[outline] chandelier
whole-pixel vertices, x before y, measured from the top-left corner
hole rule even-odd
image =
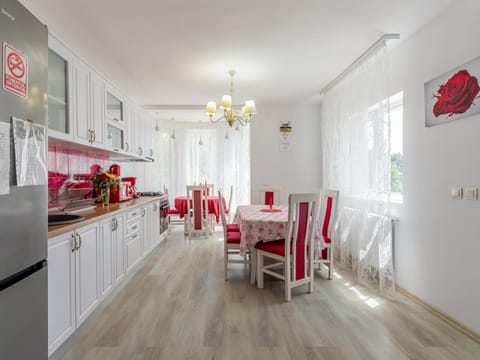
[[[256,111],[255,102],[252,100],[247,100],[240,113],[235,112],[233,108],[233,78],[236,73],[237,72],[232,69],[228,71],[230,78],[230,95],[223,95],[220,104],[220,109],[223,110],[223,115],[215,120],[214,117],[216,115],[217,107],[216,102],[212,101],[208,101],[206,108],[206,113],[209,117],[212,123],[216,123],[224,119],[231,128],[236,121],[242,125],[246,125],[250,123]]]

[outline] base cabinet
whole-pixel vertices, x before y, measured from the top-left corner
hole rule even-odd
[[[48,256],[48,340],[49,354],[53,353],[90,314],[99,303],[99,231],[98,224],[92,224],[49,240]]]
[[[147,246],[148,251],[144,252],[144,225],[148,226],[148,232],[152,233],[156,231],[152,223],[159,223],[158,210],[153,211],[152,203],[119,214],[69,232],[50,239],[48,243],[48,350],[49,356],[82,324],[95,309],[115,288],[127,275],[133,271],[157,241],[150,237],[148,241],[156,241]]]
[[[75,312],[75,256],[73,252],[75,239],[73,237],[73,233],[70,232],[49,240],[48,255],[48,355],[52,354],[76,329]]]

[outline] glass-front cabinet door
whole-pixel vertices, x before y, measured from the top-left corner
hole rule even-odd
[[[107,100],[106,115],[109,120],[117,122],[123,123],[124,119],[124,115],[123,102],[116,96],[109,91],[107,91]]]
[[[69,110],[70,106],[69,99],[69,92],[68,88],[69,80],[69,72],[68,61],[49,48],[48,65],[48,125],[49,129],[62,134],[71,134]]]
[[[124,132],[123,128],[117,127],[113,125],[109,124],[107,124],[107,134],[106,145],[113,149],[115,151],[125,150],[124,149],[125,141],[124,136]]]

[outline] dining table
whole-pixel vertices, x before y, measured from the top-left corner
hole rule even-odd
[[[243,256],[247,250],[254,248],[256,243],[262,241],[267,242],[286,238],[288,219],[288,206],[284,205],[276,205],[273,207],[262,205],[241,205],[237,207],[234,219],[234,223],[238,224],[241,232],[240,247],[240,252]],[[317,260],[321,255],[322,250],[326,248],[326,244],[322,235],[321,221],[317,221],[314,225],[314,256]]]
[[[217,223],[219,223],[220,217],[220,208],[219,206],[220,202],[218,196],[207,196],[208,209],[208,213],[214,215]],[[179,196],[174,199],[174,204],[179,213],[179,217],[183,219],[187,211],[187,196]],[[222,198],[222,202],[225,210],[226,208],[226,202],[225,198]],[[192,206],[192,199],[190,199],[190,206]]]

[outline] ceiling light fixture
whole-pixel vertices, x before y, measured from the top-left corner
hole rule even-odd
[[[217,109],[216,102],[212,101],[208,101],[206,108],[206,113],[209,117],[212,123],[216,123],[224,119],[231,128],[236,121],[242,125],[246,125],[250,123],[253,117],[256,112],[256,109],[254,100],[247,100],[244,105],[240,114],[234,111],[233,106],[233,78],[237,71],[232,69],[228,71],[230,78],[230,94],[223,96],[220,103],[220,107],[223,111],[223,115],[215,120],[213,118],[216,114]]]

